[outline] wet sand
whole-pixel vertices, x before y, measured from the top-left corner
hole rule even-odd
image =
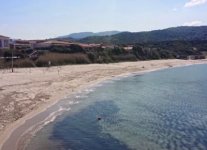
[[[207,63],[207,60],[156,60],[154,61],[150,61],[130,62],[111,64],[103,64],[81,65],[67,66],[47,68],[18,69],[15,69],[15,73],[12,73],[8,70],[0,70],[0,77],[1,80],[0,85],[0,149],[6,150],[17,149],[18,141],[20,145],[19,149],[22,149],[21,145],[24,140],[22,141],[20,137],[36,123],[46,121],[45,119],[53,110],[52,106],[59,101],[72,94],[90,86],[119,75],[125,75],[136,72],[154,70],[162,68],[165,68],[188,65]],[[27,136],[32,136],[28,134],[22,139],[27,139]]]

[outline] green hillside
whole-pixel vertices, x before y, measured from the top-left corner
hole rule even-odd
[[[152,42],[174,41],[179,40],[187,41],[200,40],[207,40],[207,26],[192,27],[188,27],[182,26],[184,27],[178,27],[170,28],[162,30],[158,30],[146,32],[139,32],[133,33],[129,32],[125,32],[110,36],[101,36],[103,37],[96,36],[84,38],[79,40],[79,42],[88,43],[94,43],[113,44],[130,44]]]

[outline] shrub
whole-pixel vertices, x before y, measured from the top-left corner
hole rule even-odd
[[[127,54],[129,55],[115,55],[113,56],[113,60],[117,62],[126,61],[137,61],[137,60],[136,56],[132,54]]]
[[[19,68],[24,68],[35,67],[35,65],[33,61],[27,58],[28,59],[19,59],[14,61],[14,67]]]
[[[91,52],[87,54],[89,59],[90,59],[92,63],[95,63],[97,58],[97,56],[93,53]]]
[[[47,53],[39,57],[36,61],[36,65],[39,67],[44,67],[48,66],[48,62],[51,62],[51,65],[54,66],[60,65],[75,64],[89,64],[90,62],[89,57],[88,59],[87,55],[79,53],[75,54],[69,54],[53,53]]]
[[[16,68],[22,68],[35,67],[35,65],[33,61],[29,59],[16,59],[18,60],[14,60],[14,62],[13,66]],[[11,59],[10,61],[5,61],[1,60],[0,63],[0,68],[2,69],[7,68],[11,68],[12,64],[12,63]]]
[[[85,53],[85,51],[82,47],[78,45],[73,44],[69,46],[61,46],[55,45],[51,46],[48,48],[46,49],[49,51],[55,53]]]

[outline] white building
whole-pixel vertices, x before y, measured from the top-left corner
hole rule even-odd
[[[9,37],[1,36],[0,34],[0,49],[9,49],[9,44],[10,38]]]

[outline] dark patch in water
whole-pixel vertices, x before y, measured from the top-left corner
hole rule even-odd
[[[53,123],[47,126],[35,137],[28,150],[54,150],[58,149],[87,150],[110,150],[129,149],[128,146],[138,150],[207,150],[207,96],[206,92],[207,86],[207,65],[196,66],[181,68],[175,68],[155,72],[135,77],[124,78],[97,89],[94,93],[85,98],[77,107],[73,107],[72,111],[63,115]],[[97,118],[102,118],[98,122]]]
[[[125,144],[114,138],[108,134],[102,133],[102,129],[100,125],[98,124],[105,120],[109,121],[107,117],[117,113],[119,110],[113,102],[114,101],[100,101],[102,102],[97,102],[94,104],[71,116],[68,116],[61,121],[56,123],[53,129],[53,132],[51,137],[49,138],[52,140],[56,140],[61,143],[61,148],[67,149],[78,150],[112,150],[128,150],[129,148]],[[97,116],[101,116],[102,120],[101,121],[97,121]]]

